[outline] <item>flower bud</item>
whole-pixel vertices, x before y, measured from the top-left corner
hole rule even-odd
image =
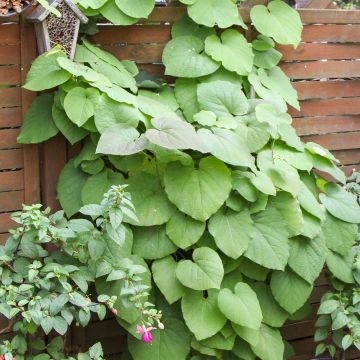
[[[158,324],[158,328],[161,330],[165,329],[164,328],[164,324],[160,322]]]
[[[118,310],[114,308],[110,310],[112,311],[111,312],[116,316],[118,314]]]

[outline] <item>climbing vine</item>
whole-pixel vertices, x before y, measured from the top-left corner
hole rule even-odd
[[[337,166],[338,162],[329,151],[314,143],[304,144],[296,134],[286,107],[299,108],[297,95],[288,78],[278,65],[282,55],[275,48],[275,43],[297,46],[301,38],[302,25],[298,13],[280,0],[271,1],[268,6],[256,5],[250,11],[251,22],[259,34],[250,43],[242,33],[247,28],[233,0],[181,0],[189,13],[172,26],[172,38],[163,51],[165,74],[177,78],[172,85],[143,72],[131,61],[121,61],[84,39],[78,46],[74,63],[68,59],[58,47],[35,59],[24,87],[35,92],[57,87],[53,94],[46,93],[37,97],[27,114],[18,140],[22,143],[39,143],[61,133],[72,143],[83,141],[82,151],[66,165],[60,176],[57,188],[60,203],[68,216],[74,216],[85,204],[101,202],[102,194],[115,184],[127,184],[138,218],[125,214],[123,218],[134,238],[126,253],[147,260],[153,282],[149,298],[163,314],[164,329],[149,336],[142,327],[136,335],[137,314],[132,307],[118,307],[117,320],[128,332],[129,357],[135,360],[186,359],[198,360],[211,358],[281,360],[293,353],[279,331],[286,320],[303,318],[309,311],[308,299],[325,262],[340,282],[339,269],[352,266],[346,259],[356,239],[360,210],[354,195],[335,182],[329,182],[312,170],[328,173],[340,184],[345,184],[345,176]],[[114,4],[130,7],[135,12],[138,2],[118,1]],[[102,290],[111,296],[119,295],[115,285]],[[341,246],[334,246],[334,233],[341,233]],[[138,342],[139,334],[154,346]]]

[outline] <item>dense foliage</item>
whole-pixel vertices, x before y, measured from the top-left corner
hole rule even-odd
[[[20,225],[11,234],[5,245],[0,247],[0,273],[1,277],[0,296],[0,313],[8,319],[9,323],[0,333],[12,330],[16,333],[11,341],[2,341],[0,345],[0,354],[7,360],[11,360],[16,356],[16,360],[64,360],[76,360],[71,355],[75,349],[68,349],[63,339],[72,323],[82,326],[87,326],[94,312],[101,320],[105,318],[107,307],[114,315],[126,308],[131,308],[140,328],[157,327],[162,316],[146,300],[149,279],[144,279],[147,267],[143,260],[130,254],[126,249],[131,247],[131,232],[121,221],[125,214],[136,219],[130,198],[123,185],[112,187],[105,195],[101,204],[89,204],[79,210],[81,214],[90,216],[93,221],[82,218],[67,220],[62,210],[50,215],[50,209],[41,210],[41,205],[24,206],[23,211],[11,217]],[[101,344],[92,346],[87,354],[81,353],[75,356],[79,360],[102,359]],[[45,335],[59,334],[48,343],[45,343]],[[113,286],[117,286],[116,296],[109,290]],[[58,249],[50,253],[49,245]]]
[[[35,143],[47,140],[60,132],[72,143],[84,140],[82,151],[64,167],[58,182],[58,197],[67,215],[72,217],[84,205],[98,202],[111,185],[127,183],[138,218],[124,214],[123,220],[133,241],[125,242],[121,255],[137,259],[144,267],[143,258],[149,266],[143,277],[145,284],[152,287],[150,298],[163,313],[165,330],[154,333],[153,346],[140,343],[133,337],[138,313],[131,307],[119,310],[118,320],[129,332],[129,357],[136,360],[185,359],[199,360],[207,358],[281,360],[289,354],[289,348],[282,339],[279,329],[289,318],[297,319],[307,312],[306,302],[325,262],[339,280],[343,282],[342,271],[356,239],[360,213],[355,195],[313,173],[313,168],[328,173],[341,183],[345,182],[345,174],[336,166],[337,161],[329,151],[314,143],[302,144],[291,124],[292,120],[287,111],[287,104],[299,109],[296,91],[278,65],[282,55],[274,48],[275,43],[296,45],[300,42],[302,25],[298,14],[281,0],[272,1],[268,6],[258,5],[251,10],[251,20],[260,35],[250,43],[240,32],[228,27],[236,25],[246,28],[233,1],[182,0],[188,7],[188,14],[172,26],[172,41],[166,45],[163,55],[166,74],[176,77],[174,87],[139,71],[133,62],[119,60],[84,40],[77,48],[75,62],[68,60],[59,48],[40,56],[34,63],[28,75],[26,89],[37,91],[58,87],[54,94],[43,94],[36,99],[28,112],[18,140],[23,143]],[[123,281],[119,278],[109,287],[99,286],[98,291],[117,296]],[[224,29],[220,36],[216,28]]]
[[[360,233],[359,231],[356,243],[352,246],[352,252],[347,255],[346,260],[341,267],[333,266],[329,262],[327,267],[329,279],[333,289],[325,294],[322,299],[320,307],[318,311],[319,316],[316,323],[317,329],[315,335],[315,340],[321,343],[317,345],[316,355],[322,354],[324,351],[328,350],[332,356],[340,360],[345,360],[345,352],[353,343],[359,351],[360,349]],[[360,173],[354,172],[349,178],[345,188],[354,194],[358,199],[360,205]],[[344,226],[343,231],[347,231]]]

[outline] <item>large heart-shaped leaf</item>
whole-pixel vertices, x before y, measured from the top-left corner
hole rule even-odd
[[[178,78],[175,82],[175,95],[178,102],[188,122],[193,122],[193,116],[200,111],[200,108],[197,99],[197,87],[198,83],[197,79]]]
[[[350,284],[354,283],[354,279],[352,269],[352,265],[354,262],[354,254],[351,250],[346,256],[342,256],[330,250],[326,253],[326,264],[333,275],[340,280],[346,283]]]
[[[196,132],[192,125],[184,121],[174,119],[160,118],[154,118],[151,122],[154,128],[148,129],[146,132],[146,137],[153,143],[160,146],[171,149],[191,149],[203,152],[206,152],[206,148],[201,139]]]
[[[297,237],[290,240],[290,255],[288,263],[292,270],[296,272],[300,276],[311,284],[314,282],[319,275],[322,269],[325,262],[326,252],[326,248],[323,236],[317,236],[316,238],[312,239],[301,237]]]
[[[337,218],[346,222],[355,223],[360,223],[360,207],[356,200],[356,196],[347,191],[339,186],[333,183],[328,183],[325,187],[325,193],[321,193],[319,196],[321,202],[332,215]]]
[[[188,15],[185,15],[182,17],[173,24],[171,31],[172,38],[189,35],[198,37],[202,40],[205,40],[208,36],[216,33],[215,29],[200,25],[194,22]]]
[[[253,57],[254,57],[251,44],[247,42],[244,36],[234,29],[230,29],[225,31],[221,34],[221,38],[216,35],[212,35],[206,38],[205,43],[205,52],[215,60],[221,62],[224,68],[230,71],[233,71],[240,75],[247,75],[251,72],[253,65]]]
[[[258,71],[259,78],[262,84],[270,90],[274,92],[283,97],[285,101],[296,109],[300,110],[300,106],[298,100],[297,93],[291,84],[290,80],[279,67],[276,66],[269,70],[265,70],[260,68]]]
[[[131,17],[138,18],[145,18],[150,14],[153,9],[155,5],[155,0],[116,0],[116,3],[120,10],[124,12],[127,15]]]
[[[299,193],[297,197],[302,208],[312,215],[316,217],[321,220],[325,220],[325,211],[323,207],[318,201],[315,196],[312,192],[306,185],[305,183],[301,182],[300,192]]]
[[[126,180],[129,185],[128,190],[131,193],[133,205],[134,204],[139,222],[133,225],[146,226],[161,225],[169,220],[174,210],[173,206],[169,201],[161,185],[159,177],[143,172],[135,172]],[[129,219],[128,222],[133,224],[133,221]]]
[[[254,159],[249,150],[246,143],[243,140],[238,134],[230,130],[225,129],[213,128],[211,131],[207,129],[199,129],[198,134],[211,153],[218,158],[223,161],[232,165],[237,166],[244,166],[254,168]]]
[[[194,290],[205,290],[215,288],[219,289],[224,275],[224,269],[220,256],[213,250],[206,247],[197,248],[193,253],[193,261],[189,260],[183,260],[179,262],[176,271],[176,276],[183,285]]]
[[[274,329],[262,323],[259,333],[259,339],[256,346],[251,346],[253,351],[260,359],[265,360],[283,360],[284,356],[284,343],[281,335],[279,330]]]
[[[357,238],[358,230],[358,226],[355,224],[348,223],[338,219],[327,213],[325,222],[323,228],[323,233],[326,243],[327,247],[333,251],[345,257],[350,252],[353,245]]]
[[[281,306],[284,309],[291,314],[295,313],[299,309],[303,306],[309,297],[314,286],[303,279],[290,269],[288,268],[284,271],[276,271],[272,273],[270,285],[272,293],[277,301]]]
[[[243,326],[245,326],[251,329],[259,329],[262,321],[262,314],[259,302],[255,292],[245,283],[239,282],[235,287],[234,293],[228,289],[221,289],[218,296],[218,304],[221,311],[226,317],[234,323]]]
[[[252,22],[259,33],[273,38],[277,42],[281,44],[292,44],[297,47],[301,39],[302,25],[300,17],[297,11],[281,0],[276,0],[269,3],[268,7],[261,5],[257,5],[252,8],[250,12],[250,15]]]
[[[303,232],[304,226],[304,222],[301,209],[298,200],[293,197],[288,192],[280,191],[282,192],[277,192],[276,196],[270,199],[269,204],[278,210],[287,224],[287,229],[289,233],[289,237],[297,236]]]
[[[66,54],[58,49],[54,49],[51,51],[43,54],[37,57],[32,64],[31,68],[27,74],[26,81],[25,85],[23,87],[28,90],[35,91],[40,91],[53,88],[64,83],[71,77],[70,73],[60,67],[57,61],[57,59],[61,57],[65,58]]]
[[[216,214],[211,217],[208,225],[209,231],[214,238],[218,248],[228,256],[235,259],[239,258],[244,253],[247,248],[252,235],[253,223],[248,211],[245,210],[238,213],[231,210],[220,209]]]
[[[157,286],[170,305],[178,300],[184,295],[186,288],[181,284],[177,278],[175,273],[176,269],[176,263],[173,257],[169,256],[162,259],[154,261],[152,265],[152,272],[154,281]]]
[[[108,154],[113,155],[129,155],[137,153],[146,149],[149,144],[148,138],[141,136],[135,128],[128,124],[118,124],[109,128],[104,131],[100,138],[96,149],[96,153]]]
[[[72,160],[66,164],[62,171],[61,171],[57,185],[57,193],[60,204],[62,208],[65,212],[68,217],[72,216],[81,208],[83,204],[81,198],[81,192],[84,185],[88,177],[84,172],[74,166],[74,161]]]
[[[95,109],[95,105],[99,96],[97,89],[91,88],[85,89],[81,87],[75,87],[69,91],[65,97],[64,102],[64,109],[67,115],[76,125],[81,126],[85,124],[88,119],[94,115]]]
[[[162,60],[166,69],[164,74],[178,77],[193,78],[210,74],[214,72],[219,68],[220,64],[204,53],[204,42],[195,36],[180,36],[182,37],[177,37],[168,42],[163,52]]]
[[[133,253],[145,259],[153,260],[154,259],[159,259],[169,255],[175,252],[177,248],[170,240],[166,234],[165,226],[153,226],[151,227],[133,227]]]
[[[181,302],[182,310],[185,322],[189,329],[195,336],[198,341],[213,336],[221,330],[227,321],[226,317],[222,314],[218,307],[218,290],[209,290],[206,298],[205,299],[202,292],[188,290],[184,295]]]
[[[143,343],[133,336],[129,335],[128,342],[129,350],[133,358],[139,360],[162,360],[166,359],[179,360],[186,360],[187,356],[190,351],[191,335],[189,331],[183,322],[177,319],[172,318],[168,318],[163,321],[164,325],[164,330],[159,330],[152,333],[153,337],[152,346],[146,343]]]
[[[84,65],[76,62],[74,62],[67,58],[63,57],[58,57],[57,60],[58,65],[63,69],[67,71],[76,77],[82,77],[88,82],[96,82],[96,81],[100,80],[100,74],[95,71],[87,66]]]
[[[252,237],[245,255],[247,257],[258,264],[271,269],[284,269],[289,257],[288,232],[286,228],[286,224],[281,215],[275,208],[267,208],[266,210],[257,214],[253,217],[254,223],[254,228]]]
[[[220,208],[227,198],[231,189],[231,175],[229,169],[220,161],[215,158],[210,156],[200,160],[198,170],[191,166],[184,166],[177,162],[169,164],[166,169],[164,179],[166,192],[171,202],[175,204],[181,211],[200,221],[205,221]]]
[[[191,246],[197,242],[200,238],[205,230],[206,224],[203,222],[196,220],[189,216],[179,211],[175,211],[173,215],[167,223],[166,226],[166,230],[167,234],[174,244],[183,249],[185,249]]]
[[[263,323],[273,327],[281,327],[290,315],[277,303],[272,294],[269,285],[261,282],[257,282],[250,285],[257,295],[258,301],[259,301],[263,317]]]
[[[131,25],[137,22],[138,18],[131,17],[127,15],[122,11],[119,8],[116,4],[115,0],[110,0],[105,3],[105,5],[100,9],[100,13],[114,25]]]
[[[199,84],[197,92],[199,104],[201,109],[211,111],[218,116],[237,115],[242,115],[246,114],[249,108],[249,104],[239,84],[235,84],[228,81],[218,80]]]
[[[211,28],[216,25],[221,28],[227,28],[233,25],[238,25],[242,26],[246,28],[245,24],[239,15],[237,7],[235,3],[231,0],[181,0],[182,3],[188,4],[188,13],[190,17],[197,23]]]
[[[17,138],[18,143],[27,144],[39,143],[47,140],[56,135],[59,131],[53,120],[52,113],[53,96],[50,94],[43,94],[35,98],[27,112],[25,114],[23,126],[21,128],[20,133]]]

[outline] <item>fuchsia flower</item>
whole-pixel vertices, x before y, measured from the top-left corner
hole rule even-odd
[[[110,310],[112,311],[111,312],[116,316],[118,314],[118,310],[114,308]]]
[[[142,342],[147,343],[151,343],[153,339],[151,332],[153,329],[154,331],[154,327],[147,327],[149,328],[142,327],[138,325],[137,326],[137,333],[140,334],[141,334],[141,338]]]

